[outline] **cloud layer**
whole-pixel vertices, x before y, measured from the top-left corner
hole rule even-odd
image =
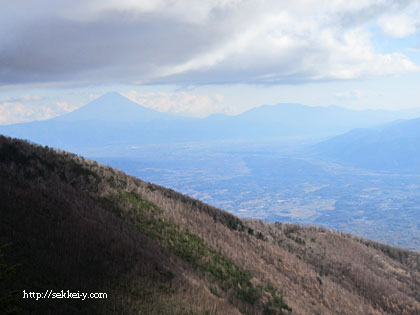
[[[79,107],[63,101],[56,101],[52,103],[42,97],[35,95],[23,95],[18,97],[0,97],[0,125],[12,124],[22,122],[27,122],[35,120],[43,120],[55,117],[71,111]]]
[[[214,84],[237,83],[268,84],[301,83],[314,81],[362,78],[403,73],[420,69],[401,51],[385,53],[375,50],[369,29],[373,26],[380,27],[385,35],[399,39],[419,32],[419,4],[417,0],[373,0],[361,1],[353,0],[317,1],[297,0],[292,2],[271,0],[260,1],[244,0],[175,1],[167,0],[140,1],[128,0],[65,0],[61,1],[43,0],[36,1],[14,0],[2,5],[0,13],[0,85],[14,85],[30,83],[75,84],[108,83],[169,84]]]
[[[223,95],[200,95],[188,93],[184,91],[175,93],[162,92],[156,93],[148,92],[150,93],[139,93],[135,90],[131,90],[126,93],[123,93],[124,96],[141,105],[162,112],[167,112],[175,114],[179,114],[184,116],[205,117],[214,113],[223,113],[227,114],[232,113],[233,109],[225,104]]]

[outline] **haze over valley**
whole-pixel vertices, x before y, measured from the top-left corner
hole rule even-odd
[[[171,188],[245,218],[318,225],[373,239],[393,245],[420,250],[420,224],[417,219],[420,204],[417,192],[420,185],[419,158],[420,146],[420,120],[407,118],[416,117],[417,111],[355,111],[331,107],[321,108],[287,104],[260,107],[236,116],[220,116],[204,118],[190,118],[162,113],[142,107],[115,93],[109,93],[71,113],[49,120],[0,127],[2,133],[74,152],[119,169],[150,182]],[[270,125],[264,117],[269,117]]]

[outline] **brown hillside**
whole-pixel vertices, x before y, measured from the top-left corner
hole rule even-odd
[[[18,140],[0,137],[0,247],[0,313],[13,312],[40,314],[297,314],[420,314],[420,254],[320,228],[277,223],[269,224],[258,221],[247,221],[171,190],[136,179],[116,170],[68,153],[42,147]],[[22,299],[22,290],[43,292],[47,290],[62,291],[106,292],[109,298],[83,301],[75,299]]]

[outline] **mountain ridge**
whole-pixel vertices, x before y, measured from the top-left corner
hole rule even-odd
[[[0,136],[0,209],[2,217],[0,224],[0,263],[15,271],[0,275],[5,280],[0,288],[0,311],[15,308],[35,314],[239,314],[417,314],[420,310],[420,254],[321,228],[279,223],[269,224],[254,220],[242,220],[228,213],[176,192],[126,175],[122,172],[70,153]],[[31,300],[9,295],[14,291],[21,295],[23,289],[37,291],[69,289],[91,292],[108,292],[108,300],[91,300],[84,303],[76,300]]]
[[[356,129],[342,135],[336,136],[315,146],[318,153],[341,163],[346,163],[358,167],[375,170],[386,171],[420,172],[420,118],[409,120],[401,121],[385,125],[380,128],[374,128]]]
[[[81,147],[102,146],[109,146],[118,142],[134,144],[149,143],[167,143],[193,141],[222,140],[254,140],[274,139],[283,140],[295,137],[311,139],[322,139],[345,132],[357,127],[369,127],[384,124],[396,119],[411,117],[414,112],[360,111],[356,111],[335,107],[313,107],[296,104],[265,105],[235,116],[223,115],[212,115],[206,118],[192,118],[158,112],[135,103],[116,93],[109,93],[70,113],[49,120],[0,126],[0,133],[14,137],[27,139],[45,145],[63,148],[74,151]]]
[[[94,120],[110,122],[146,122],[158,119],[175,119],[176,116],[166,113],[162,113],[149,108],[144,107],[132,101],[116,92],[109,92],[81,107],[71,112],[52,119],[58,121],[75,121]]]

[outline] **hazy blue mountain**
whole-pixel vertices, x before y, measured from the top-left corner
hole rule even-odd
[[[201,120],[198,127],[192,130],[196,130],[196,134],[210,135],[214,138],[247,139],[251,140],[262,139],[288,138],[296,140],[296,137],[308,139],[320,139],[343,133],[355,128],[378,126],[399,119],[403,119],[412,118],[420,116],[420,110],[391,111],[379,110],[351,110],[334,106],[324,107],[312,107],[299,104],[279,104],[275,105],[264,105],[247,111],[239,115],[233,116],[222,115],[220,114],[210,116]]]
[[[342,135],[334,137],[317,145],[316,149],[324,156],[355,166],[369,169],[380,170],[403,171],[420,171],[420,118],[387,124],[381,128],[376,128],[356,129]]]
[[[74,111],[56,118],[53,120],[60,121],[65,121],[69,122],[74,121],[93,120],[111,122],[125,122],[129,121],[134,122],[141,122],[165,119],[175,119],[176,116],[169,114],[160,112],[147,108],[143,107],[136,103],[129,100],[118,93],[114,92],[111,92],[104,95],[82,107]]]
[[[10,136],[27,139],[39,143],[71,150],[80,147],[123,145],[125,144],[170,143],[188,141],[213,141],[239,139],[239,140],[288,139],[304,138],[319,139],[339,134],[357,127],[370,127],[390,122],[397,119],[415,117],[413,113],[401,111],[397,112],[387,111],[357,111],[336,107],[311,107],[299,104],[280,104],[271,106],[267,105],[252,109],[239,115],[231,116],[220,114],[213,115],[206,118],[189,118],[160,112],[140,106],[117,93],[109,93],[72,112],[50,120],[4,126],[0,126],[0,133]]]
[[[142,106],[129,100],[117,93],[108,93],[80,108],[67,114],[48,120],[0,126],[0,133],[11,136],[30,140],[42,144],[66,149],[79,147],[111,145],[138,142],[154,142],[161,138],[161,128],[165,126],[168,121],[175,120],[181,122],[189,118],[159,112]]]
[[[265,128],[273,131],[280,130],[285,134],[290,136],[299,135],[305,135],[328,136],[345,132],[355,128],[371,127],[390,122],[397,119],[401,119],[412,118],[420,116],[420,112],[408,111],[362,110],[351,110],[335,106],[321,107],[312,107],[299,104],[280,104],[272,106],[267,105],[252,109],[238,116],[237,119],[245,124],[251,122],[263,125]]]

